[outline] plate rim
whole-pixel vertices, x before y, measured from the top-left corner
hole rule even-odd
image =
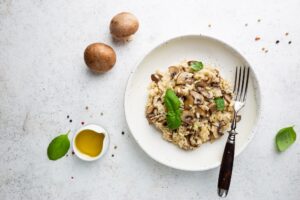
[[[221,161],[215,164],[205,168],[197,169],[191,169],[183,167],[174,166],[162,161],[160,161],[155,158],[149,153],[147,152],[136,138],[134,134],[132,134],[132,129],[128,122],[128,110],[127,106],[128,102],[129,85],[131,85],[132,78],[138,68],[145,58],[157,49],[170,42],[183,38],[197,37],[206,38],[213,40],[220,43],[230,49],[244,59],[248,65],[251,71],[252,75],[255,93],[255,97],[257,108],[257,114],[252,130],[250,131],[249,138],[245,144],[241,147],[239,152],[235,154],[234,159],[238,156],[243,152],[253,139],[256,134],[257,130],[256,130],[261,117],[261,95],[260,84],[258,80],[257,76],[252,66],[246,57],[240,53],[240,51],[222,40],[214,37],[203,34],[187,34],[185,35],[175,36],[161,42],[155,45],[147,51],[145,55],[141,56],[138,61],[133,70],[131,70],[129,77],[127,81],[124,96],[124,103],[123,103],[125,115],[125,120],[128,127],[130,133],[133,137],[135,141],[138,145],[143,151],[145,153],[152,159],[161,164],[174,169],[184,171],[189,171],[193,172],[198,171],[205,171],[213,169],[219,167],[221,163]]]

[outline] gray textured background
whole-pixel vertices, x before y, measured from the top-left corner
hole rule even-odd
[[[208,0],[194,1],[190,0],[174,1],[121,1],[37,0],[0,0],[0,188],[0,200],[29,199],[203,199],[207,200],[218,199],[216,192],[218,168],[205,172],[187,172],[170,169],[150,159],[137,145],[128,131],[124,116],[123,99],[126,82],[130,73],[143,55],[157,44],[172,37],[184,34],[207,34],[221,39],[235,47],[251,62],[258,77],[262,93],[262,115],[257,134],[250,145],[236,160],[231,189],[228,199],[274,199],[295,200],[300,198],[300,161],[299,140],[286,152],[279,154],[274,149],[274,136],[279,128],[290,125],[296,125],[296,131],[300,132],[300,95],[300,22],[299,18],[300,0],[285,0],[220,1]],[[48,161],[45,151],[50,140],[61,132],[74,131],[81,126],[81,122],[102,124],[111,133],[111,146],[105,158],[98,162],[86,163],[79,160],[69,152],[69,156],[56,162]],[[108,43],[114,47],[118,56],[117,64],[110,72],[99,76],[91,74],[86,68],[82,57],[84,49],[88,44],[96,41]],[[131,11],[140,19],[140,28],[133,41],[125,45],[112,43],[108,28],[111,17],[121,11]],[[261,36],[261,41],[254,41],[255,36]],[[73,122],[69,123],[66,115],[70,115]],[[262,51],[263,47],[269,50],[267,54]],[[279,44],[275,44],[275,40],[280,40]],[[290,32],[287,37],[284,32]],[[289,46],[288,41],[293,41]],[[125,130],[125,135],[120,134]]]

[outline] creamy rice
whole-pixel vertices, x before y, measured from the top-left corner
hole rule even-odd
[[[204,68],[198,71],[194,71],[190,66],[190,62],[185,61],[177,65],[170,66],[167,72],[162,72],[158,71],[150,76],[152,81],[149,86],[148,100],[146,107],[146,116],[150,124],[152,124],[160,130],[164,139],[177,145],[184,150],[191,150],[198,147],[205,142],[212,141],[220,137],[228,128],[233,116],[233,96],[231,88],[228,82],[221,77],[219,72],[217,69],[204,65]],[[166,110],[163,99],[167,89],[172,89],[180,99],[182,112],[181,117],[182,122],[178,129],[172,130],[168,128],[166,120]],[[218,97],[224,98],[224,110],[218,110],[215,101]]]

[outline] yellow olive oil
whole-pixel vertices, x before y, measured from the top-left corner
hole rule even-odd
[[[80,152],[89,156],[94,157],[98,156],[101,152],[103,148],[103,143],[105,135],[103,133],[99,133],[92,130],[83,130],[76,136],[75,140],[75,144],[77,148]]]

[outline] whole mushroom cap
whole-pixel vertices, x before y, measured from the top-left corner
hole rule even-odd
[[[137,31],[139,27],[139,23],[137,18],[132,14],[128,12],[121,12],[113,17],[110,23],[110,31],[114,38],[119,39],[127,39]]]
[[[101,73],[109,71],[114,65],[116,62],[116,56],[115,52],[112,47],[109,46],[103,43],[93,43],[88,46],[85,50],[84,55],[84,59],[86,64],[92,71]]]

